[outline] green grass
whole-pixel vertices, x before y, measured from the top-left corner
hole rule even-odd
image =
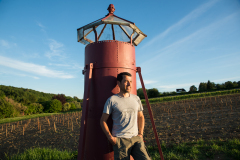
[[[76,109],[74,110],[70,110],[65,112],[53,113],[43,113],[39,114],[27,115],[19,117],[10,118],[0,119],[0,124],[7,123],[8,123],[24,120],[31,119],[35,118],[48,116],[60,114],[64,114],[74,112],[79,112],[82,110],[80,109]]]
[[[231,158],[231,160],[234,159],[239,160],[240,158],[240,140],[238,139],[235,139],[231,140],[224,141],[218,140],[212,140],[208,141],[200,140],[196,142],[192,142],[184,143],[179,144],[167,145],[163,143],[161,146],[164,157],[165,160],[201,160],[212,159],[218,156],[223,158],[221,159],[227,160]],[[160,157],[157,146],[148,146],[147,148],[152,160],[160,160]]]
[[[158,103],[172,101],[179,101],[189,99],[194,99],[208,97],[213,97],[221,95],[240,94],[238,93],[240,93],[240,89],[234,89],[230,90],[220,91],[210,92],[196,93],[192,94],[188,94],[173,96],[162,97],[154,98],[149,99],[149,103]],[[145,99],[143,99],[140,101],[144,104],[146,104]]]
[[[165,160],[201,160],[212,159],[217,156],[218,156],[225,160],[232,159],[236,160],[240,159],[240,139],[233,139],[225,141],[219,140],[212,140],[208,141],[200,140],[196,142],[190,142],[178,144],[168,145],[164,143],[161,145]],[[28,149],[23,153],[14,155],[10,157],[6,156],[6,159],[13,160],[33,160],[31,159],[38,160],[75,160],[77,157],[78,151],[61,151],[56,149],[46,148],[35,148],[33,149]],[[160,160],[160,155],[159,155],[157,146],[148,146],[147,148],[148,152],[153,160]]]
[[[31,148],[24,151],[24,153],[12,155],[11,157],[5,156],[6,159],[11,160],[69,160],[76,159],[78,154],[78,152],[76,151],[73,152],[69,151],[66,150],[62,151],[56,149],[48,148]]]

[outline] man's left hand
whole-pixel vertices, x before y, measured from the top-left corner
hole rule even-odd
[[[139,134],[137,135],[143,139],[143,135],[141,134]]]

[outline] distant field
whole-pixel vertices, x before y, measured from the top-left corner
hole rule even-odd
[[[232,94],[236,94],[240,93],[240,89],[231,89],[233,90],[228,90],[220,91],[210,92],[198,93],[188,94],[173,96],[168,96],[164,97],[154,98],[149,99],[149,103],[158,103],[170,101],[176,101],[189,99],[204,98],[204,97],[217,96]],[[146,104],[145,99],[143,99],[140,101],[144,104]]]

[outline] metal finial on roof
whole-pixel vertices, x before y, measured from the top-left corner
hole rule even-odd
[[[109,11],[109,14],[113,14],[115,10],[115,8],[113,4],[110,4],[107,10]]]

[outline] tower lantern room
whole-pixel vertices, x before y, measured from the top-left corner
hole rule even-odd
[[[114,40],[126,42],[130,43],[136,46],[147,36],[132,22],[119,17],[114,14],[115,9],[113,4],[110,4],[108,8],[109,13],[104,17],[84,26],[78,29],[77,28],[78,36],[78,42],[82,43],[86,45],[95,42],[106,40]]]

